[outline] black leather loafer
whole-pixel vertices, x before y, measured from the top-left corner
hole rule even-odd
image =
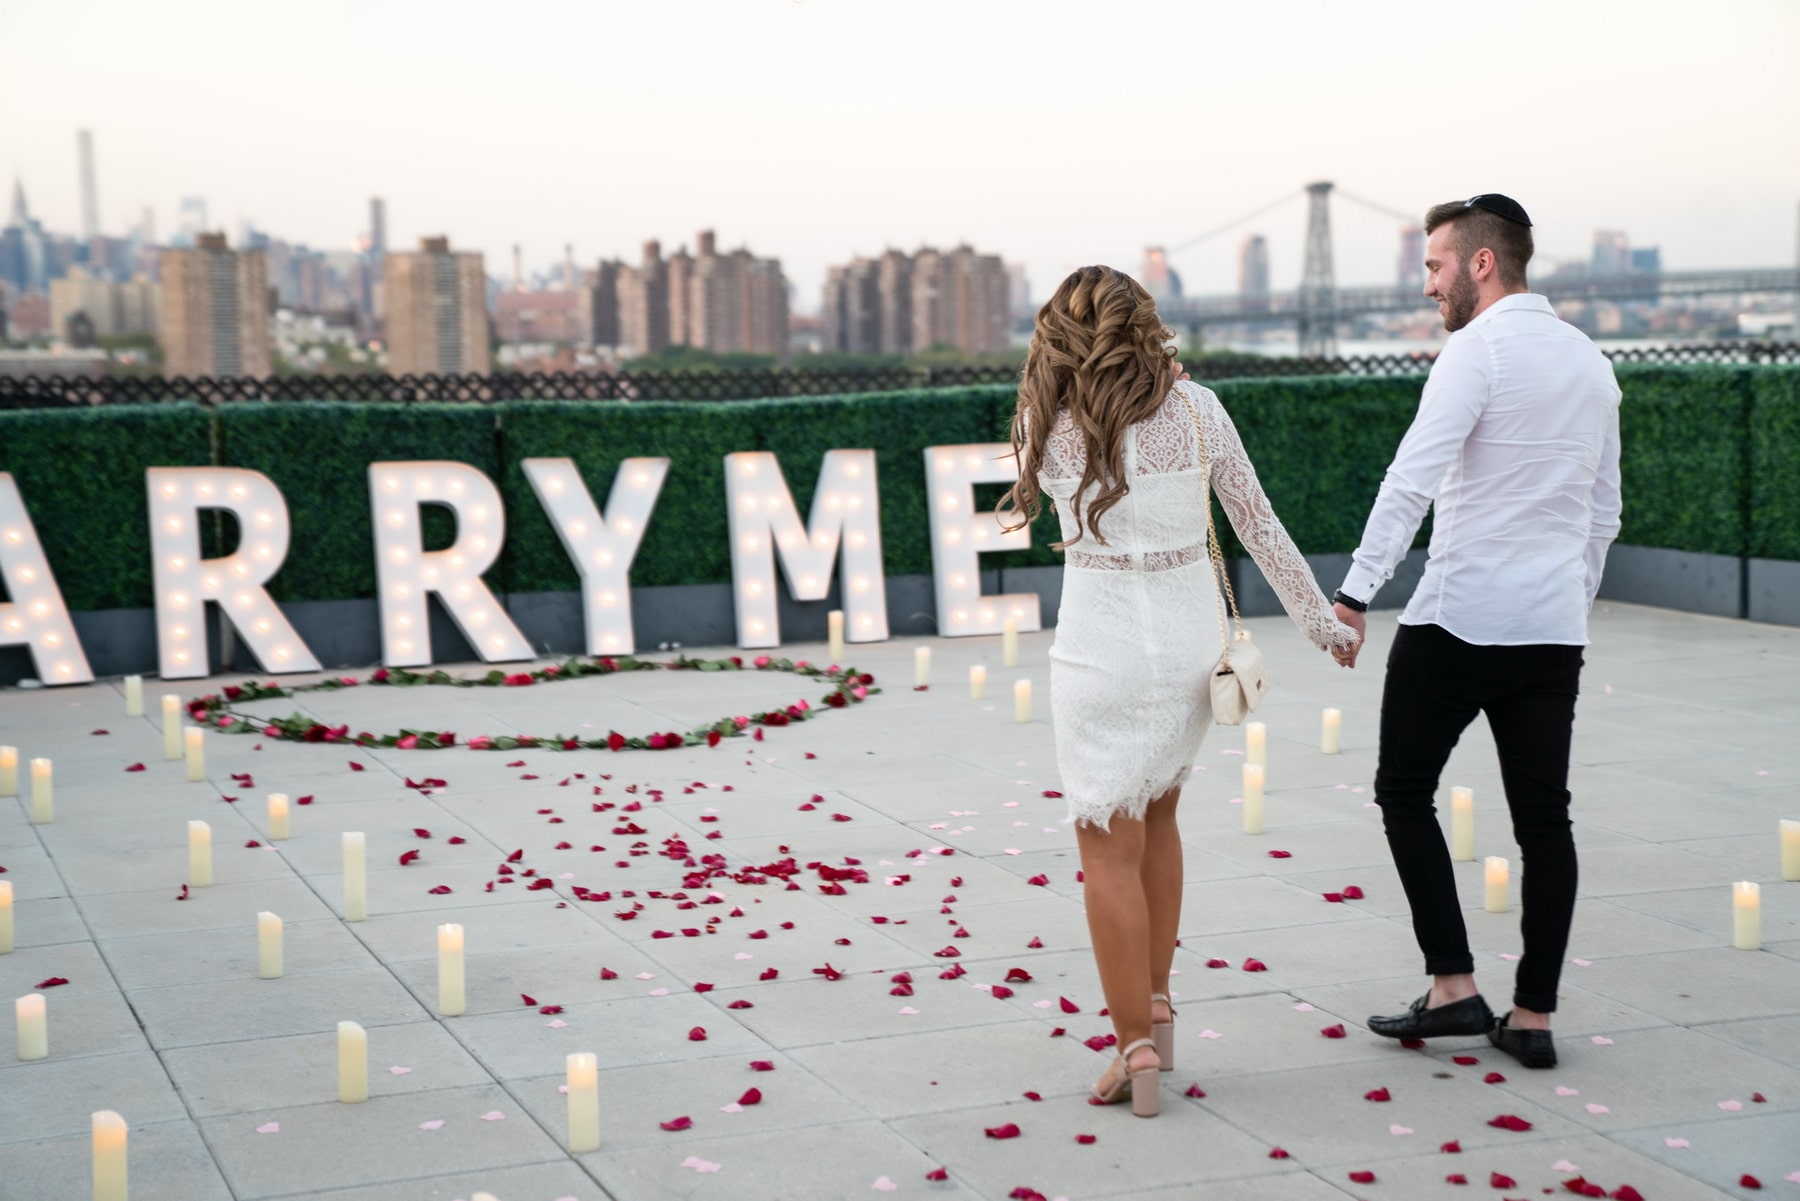
[[[1497,1048],[1511,1055],[1526,1068],[1543,1069],[1556,1067],[1557,1059],[1551,1031],[1538,1029],[1513,1029],[1506,1023],[1508,1018],[1504,1017],[1487,1032],[1488,1040]]]
[[[1416,1000],[1405,1014],[1390,1016],[1374,1016],[1368,1019],[1368,1028],[1380,1036],[1397,1039],[1417,1039],[1461,1035],[1478,1035],[1489,1032],[1494,1027],[1495,1019],[1484,999],[1479,995],[1434,1008],[1427,1008],[1429,992]]]

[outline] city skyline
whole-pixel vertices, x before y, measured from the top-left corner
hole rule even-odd
[[[347,5],[270,41],[287,65],[309,64],[313,88],[267,89],[259,55],[232,52],[279,18],[203,0],[169,2],[147,35],[114,0],[81,9],[17,0],[14,68],[0,82],[0,109],[34,112],[77,71],[87,83],[56,117],[9,128],[7,157],[46,227],[75,233],[83,226],[77,129],[93,130],[101,230],[119,236],[151,209],[159,229],[178,229],[182,197],[205,197],[213,226],[237,239],[243,223],[322,249],[346,249],[369,231],[369,197],[385,198],[390,247],[439,233],[483,254],[497,276],[518,242],[532,274],[553,272],[571,241],[581,264],[626,257],[658,229],[708,227],[782,261],[804,311],[816,308],[829,264],[927,245],[987,244],[1026,268],[1036,299],[1086,260],[1136,270],[1146,246],[1164,245],[1190,294],[1232,291],[1242,237],[1265,235],[1275,290],[1298,283],[1305,212],[1299,187],[1315,177],[1404,213],[1470,190],[1506,189],[1533,212],[1543,264],[1588,258],[1595,229],[1621,229],[1673,269],[1792,263],[1800,160],[1773,152],[1766,128],[1800,106],[1800,80],[1782,57],[1800,38],[1800,8],[1774,0],[1716,4],[1703,24],[1674,4],[1513,5],[1505,20],[1408,3],[1376,21],[1312,2],[1262,6],[1253,13],[1193,14],[1188,6],[1131,0],[1076,26],[1051,6],[769,0],[625,10],[546,3],[499,29],[472,15],[391,3]],[[1340,202],[1333,209],[1339,283],[1392,282],[1398,222]],[[1080,62],[1126,65],[1126,83],[1091,103],[1055,81]],[[899,63],[927,57],[916,87],[868,88],[867,56],[875,46]],[[1185,241],[1282,195],[1291,201],[1184,251]],[[724,72],[666,70],[671,60],[712,61],[729,48],[748,65]],[[545,69],[543,51],[568,44],[573,66]],[[168,72],[169,54],[207,62],[207,71]],[[1660,86],[1674,60],[1684,64],[1678,99]],[[519,121],[506,99],[531,95],[531,121]],[[1506,100],[1483,120],[1482,85]],[[237,87],[256,104],[213,103]]]

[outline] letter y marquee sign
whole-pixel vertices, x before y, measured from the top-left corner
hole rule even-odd
[[[148,468],[145,480],[159,670],[165,680],[207,676],[206,606],[215,604],[266,672],[317,671],[322,666],[265,587],[286,560],[291,531],[287,503],[273,481],[260,472],[234,467]],[[850,642],[872,642],[889,637],[875,451],[839,448],[824,454],[808,520],[803,525],[775,454],[746,451],[725,456],[724,468],[738,645],[747,649],[778,646],[777,563],[794,600],[824,600],[838,567]],[[427,595],[434,594],[485,662],[511,662],[535,657],[526,638],[482,579],[504,546],[506,513],[498,487],[476,467],[457,462],[376,462],[367,467],[383,663],[410,667],[431,663]],[[671,465],[667,458],[641,457],[621,462],[603,514],[570,459],[524,459],[524,473],[581,578],[586,646],[589,654],[627,654],[635,650],[629,573]],[[993,514],[975,512],[973,485],[1017,478],[1010,445],[994,443],[924,448],[929,512],[907,515],[929,523],[940,632],[948,636],[995,633],[1008,613],[1024,631],[1040,628],[1037,595],[981,596],[978,554],[1029,546],[1029,531],[1002,532]],[[0,647],[24,645],[45,684],[86,683],[95,677],[12,474],[0,471]],[[238,547],[220,558],[202,558],[199,530],[206,510],[229,511],[241,532]],[[420,509],[427,502],[451,509],[458,529],[452,546],[434,552],[423,548]]]

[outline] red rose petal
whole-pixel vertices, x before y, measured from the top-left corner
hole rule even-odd
[[[1000,1126],[983,1129],[986,1137],[994,1139],[1009,1139],[1017,1137],[1022,1133],[1020,1127],[1015,1123],[1007,1123]]]
[[[688,1040],[697,1042],[702,1041],[707,1041],[708,1036],[704,1027],[697,1026],[690,1029],[687,1036]]]
[[[1345,1027],[1341,1024],[1337,1024],[1321,1029],[1320,1034],[1327,1039],[1343,1039],[1347,1037]]]
[[[361,772],[366,770],[364,766],[358,762],[354,761],[349,761],[349,767],[351,771]]]
[[[1268,1153],[1268,1158],[1275,1159],[1286,1159],[1290,1157],[1289,1152],[1278,1146],[1271,1149]]]
[[[142,772],[146,770],[145,766],[141,761],[127,766],[124,770],[127,772]]]
[[[1458,1055],[1452,1057],[1453,1063],[1464,1066],[1471,1066],[1479,1063],[1479,1059],[1471,1055]]]
[[[1455,1154],[1461,1153],[1462,1149],[1458,1140],[1452,1140],[1440,1145],[1440,1151],[1444,1153]]]
[[[1375,1182],[1376,1177],[1373,1171],[1364,1170],[1362,1171],[1353,1171],[1348,1174],[1348,1178],[1353,1182],[1361,1184],[1369,1184]]]
[[[766,981],[776,979],[779,975],[779,970],[775,968],[769,967],[759,974],[759,980]]]
[[[1766,1103],[1766,1097],[1759,1092],[1752,1092],[1750,1099],[1753,1103]]]
[[[259,848],[263,845],[259,840],[251,839],[245,843],[245,848]]]
[[[1387,1102],[1391,1100],[1391,1094],[1388,1088],[1384,1086],[1370,1091],[1364,1094],[1364,1099],[1373,1102]]]
[[[1464,1185],[1468,1184],[1468,1180],[1467,1176],[1461,1173],[1454,1173],[1446,1176],[1445,1179],[1447,1183],[1458,1185]]]
[[[1029,1090],[1022,1093],[1023,1097],[1034,1102],[1042,1102],[1042,1095],[1035,1091]]]
[[[1042,791],[1042,796],[1046,798],[1057,799],[1063,797],[1063,793],[1056,790],[1047,789]]]
[[[398,858],[399,866],[406,866],[416,861],[420,858],[421,852],[415,848],[402,853]]]
[[[1516,1132],[1524,1132],[1532,1129],[1532,1123],[1516,1115],[1508,1114],[1501,1114],[1490,1120],[1487,1124],[1493,1127],[1505,1129]]]
[[[1611,1194],[1613,1201],[1645,1201],[1643,1195],[1631,1185],[1623,1184]]]
[[[750,1061],[750,1069],[756,1071],[763,1072],[775,1070],[775,1066],[772,1061],[761,1060]]]
[[[1498,1172],[1491,1172],[1489,1183],[1492,1188],[1498,1190],[1513,1188],[1517,1186],[1516,1180]]]
[[[1066,1029],[1062,1027],[1054,1027],[1050,1033],[1050,1037],[1063,1037],[1066,1033]]]
[[[759,1088],[751,1087],[742,1094],[736,1103],[742,1106],[758,1105],[764,1097]]]
[[[1399,1040],[1402,1047],[1409,1049],[1423,1049],[1426,1045],[1425,1040],[1412,1038],[1408,1038]]]
[[[1204,1098],[1207,1094],[1197,1083],[1191,1083],[1185,1091],[1184,1095],[1191,1098],[1198,1099]]]
[[[1337,892],[1327,892],[1322,894],[1324,900],[1330,903],[1342,903],[1345,899],[1344,894]]]
[[[311,805],[314,799],[311,794],[296,798],[295,804],[302,806]]]
[[[1506,1082],[1506,1077],[1502,1074],[1498,1072],[1489,1072],[1484,1077],[1484,1083],[1491,1084],[1497,1084]]]
[[[1230,965],[1228,961],[1220,958],[1211,958],[1206,961],[1205,966],[1212,969],[1222,969],[1229,968]]]
[[[752,1002],[745,999],[740,998],[733,1001],[727,1005],[727,1009],[737,1010],[746,1009],[754,1007]]]
[[[1081,1012],[1080,1007],[1066,997],[1059,997],[1059,1005],[1062,1013],[1067,1014],[1073,1014]]]
[[[428,839],[432,837],[430,830],[423,828],[414,828],[412,832],[418,837],[422,839]]]
[[[1033,979],[1029,971],[1018,967],[1008,969],[1005,978],[1006,983],[1028,983]]]
[[[1342,896],[1347,900],[1357,900],[1364,899],[1366,893],[1358,886],[1353,885],[1345,887],[1342,891]]]
[[[600,969],[599,978],[603,981],[618,979],[618,973],[611,969],[603,967]]]
[[[38,983],[35,988],[40,990],[69,984],[71,982],[67,978],[59,977],[51,977]]]
[[[693,1123],[690,1117],[685,1115],[659,1123],[662,1129],[669,1132],[678,1132],[690,1129]]]
[[[942,1167],[938,1167],[926,1173],[926,1179],[936,1182],[948,1181],[948,1173],[946,1169]]]
[[[1739,1186],[1748,1190],[1759,1190],[1763,1187],[1759,1179],[1753,1175],[1745,1174],[1740,1177]]]
[[[190,894],[188,885],[184,883],[181,887],[181,891],[175,899],[179,901],[186,901]]]
[[[1041,949],[1044,945],[1040,938],[1034,936],[1027,944],[1028,949]],[[960,886],[960,878],[952,882],[954,886]]]
[[[1267,852],[1268,857],[1282,859],[1291,857],[1291,852],[1284,850],[1271,850]]]
[[[1584,1177],[1578,1176],[1572,1179],[1563,1182],[1563,1188],[1569,1192],[1584,1196],[1605,1198],[1607,1194],[1605,1188],[1601,1186],[1588,1181]]]
[[[1266,964],[1254,958],[1247,958],[1242,966],[1242,970],[1246,972],[1260,972],[1268,970]]]
[[[1078,1134],[1074,1136],[1076,1142],[1081,1145],[1093,1145],[1097,1140],[1097,1136],[1090,1134]]]
[[[1045,874],[1040,873],[1027,879],[1027,884],[1037,886],[1047,886],[1050,882],[1049,877]]]
[[[564,1007],[560,1005],[545,1005],[539,1007],[539,1013],[548,1016],[552,1016],[564,1012]]]

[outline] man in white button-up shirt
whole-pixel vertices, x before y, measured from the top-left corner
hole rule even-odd
[[[1528,292],[1524,270],[1532,254],[1531,224],[1522,207],[1505,196],[1489,194],[1434,207],[1427,215],[1426,293],[1438,301],[1450,336],[1428,377],[1414,422],[1399,447],[1337,598],[1340,619],[1361,629],[1363,612],[1407,552],[1429,505],[1436,509],[1425,574],[1399,621],[1384,689],[1376,796],[1433,987],[1404,1014],[1369,1019],[1371,1030],[1396,1039],[1482,1033],[1530,1068],[1555,1065],[1549,1025],[1574,906],[1577,875],[1567,784],[1571,733],[1589,611],[1599,586],[1607,548],[1620,530],[1618,388],[1610,364],[1584,334],[1558,319],[1546,299]],[[1444,766],[1463,729],[1485,712],[1493,735],[1522,862],[1522,947],[1511,1012],[1497,1024],[1477,989],[1451,865],[1432,802]],[[1355,648],[1338,656],[1354,666]]]

